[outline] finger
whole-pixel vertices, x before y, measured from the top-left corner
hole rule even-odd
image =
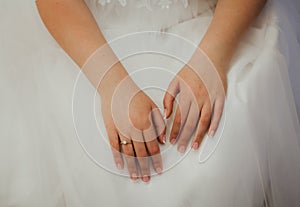
[[[120,141],[118,134],[115,128],[112,128],[106,127],[107,129],[107,133],[109,138],[111,149],[115,163],[118,169],[122,169],[124,168],[124,164],[121,153],[121,148],[119,143]]]
[[[184,125],[178,139],[178,146],[177,148],[180,153],[184,153],[187,147],[188,143],[191,138],[191,137],[195,130],[196,130],[200,112],[198,105],[199,104],[191,104],[188,114],[188,117],[185,124]]]
[[[144,142],[137,141],[133,141],[133,144],[135,152],[139,165],[142,178],[142,179],[144,182],[148,182],[150,179],[150,170],[148,158],[148,153]],[[141,132],[140,136],[142,137],[143,135]],[[135,140],[137,140],[136,138]]]
[[[144,133],[145,145],[146,143],[147,150],[149,154],[151,157],[152,162],[154,170],[158,173],[160,174],[162,171],[162,160],[160,152],[160,149],[157,140],[152,140],[151,138],[152,134],[151,136],[150,134],[148,130],[147,133]],[[154,128],[153,130],[150,131],[154,131]],[[146,136],[150,136],[151,137],[148,137]],[[146,141],[149,140],[151,141]]]
[[[173,79],[169,85],[169,86],[166,93],[165,94],[163,101],[164,106],[165,110],[165,118],[169,118],[172,113],[173,107],[174,102],[175,98],[179,91],[179,86],[177,78]]]
[[[224,102],[225,100],[222,98],[215,100],[213,111],[211,123],[209,129],[208,135],[211,137],[213,137],[215,133],[216,132],[219,125],[220,120],[223,112]]]
[[[211,107],[209,103],[205,103],[201,110],[200,118],[198,124],[197,130],[196,131],[195,136],[192,142],[192,148],[196,150],[198,149],[201,143],[209,125],[211,117]]]
[[[185,100],[184,102],[185,98],[180,97],[179,104],[177,107],[175,116],[174,118],[172,127],[170,135],[170,142],[171,144],[175,144],[176,141],[180,132],[182,124],[183,125],[184,125],[187,118],[188,113],[190,105],[190,103],[186,101]]]
[[[153,127],[154,127],[156,132],[156,136],[157,136],[159,141],[161,144],[165,144],[166,140],[166,128],[164,120],[159,110],[155,105],[153,109],[152,107],[152,113],[151,111],[152,118],[151,116],[152,120]]]
[[[138,173],[136,164],[135,160],[135,156],[133,146],[132,144],[124,144],[120,146],[122,146],[122,150],[127,164],[128,171],[130,175],[130,178],[134,180],[138,179]],[[123,136],[124,135],[119,134],[120,140],[123,141],[131,142],[131,140],[130,139]]]

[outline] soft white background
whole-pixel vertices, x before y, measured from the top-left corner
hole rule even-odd
[[[295,47],[291,48],[291,47],[284,49],[285,54],[289,56],[293,59],[297,60],[297,62],[295,61],[290,67],[289,74],[290,72],[290,78],[295,98],[298,112],[298,116],[300,119],[300,68],[299,61],[300,55],[299,51],[300,39],[300,0],[275,0],[279,5],[280,3],[280,8],[282,12],[280,17],[284,17],[279,19],[281,19],[281,25],[283,29],[282,33],[289,38],[292,39],[290,36],[294,32],[296,32],[297,36],[298,46],[297,44],[298,49],[297,52]],[[288,29],[287,21],[290,21],[290,23],[296,31],[291,31]],[[292,45],[296,43],[292,42],[291,42]],[[281,46],[286,47],[286,44]],[[284,18],[287,17],[288,19]]]

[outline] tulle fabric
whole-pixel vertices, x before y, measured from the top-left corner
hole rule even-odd
[[[280,50],[285,57],[288,61],[287,62],[289,70],[289,74],[296,103],[298,114],[298,119],[300,116],[300,88],[299,81],[300,73],[299,66],[300,62],[299,58],[300,48],[300,29],[299,25],[300,17],[300,12],[299,10],[300,6],[300,2],[296,0],[290,0],[284,1],[274,0],[274,6],[276,6],[277,10],[279,32],[279,46]]]
[[[59,207],[94,206],[173,206],[178,207],[201,206],[299,206],[300,182],[300,169],[299,124],[288,75],[289,57],[282,54],[278,44],[281,33],[278,17],[278,10],[270,0],[258,19],[250,28],[240,45],[233,59],[228,77],[228,92],[225,108],[226,120],[223,120],[221,138],[206,139],[199,152],[189,151],[185,155],[173,158],[180,161],[161,176],[154,175],[149,184],[133,183],[125,176],[119,176],[106,169],[115,169],[110,152],[98,150],[99,155],[107,158],[106,168],[98,165],[84,149],[76,131],[72,109],[74,87],[79,71],[77,67],[51,37],[41,21],[33,1],[0,1],[1,40],[0,71],[0,92],[1,96],[0,109],[0,162],[0,206],[55,206]],[[107,40],[110,41],[128,33],[148,30],[163,31],[181,36],[197,45],[203,36],[213,16],[213,5],[211,1],[196,1],[209,9],[194,13],[178,4],[171,11],[177,11],[166,17],[164,12],[159,11],[153,16],[129,6],[124,8],[116,15],[116,9],[109,12],[94,1],[87,1]],[[172,74],[180,70],[182,64],[152,55],[142,55],[127,59],[122,62],[127,70],[133,72],[137,69],[148,67],[164,68]],[[148,42],[164,48],[179,51],[184,60],[188,60],[192,52],[189,48],[161,33],[149,33],[145,38],[145,48]],[[133,76],[139,85],[158,76],[148,76]],[[117,55],[121,56],[127,52],[121,45],[111,44]],[[161,107],[162,93],[148,93]],[[172,77],[167,76],[156,80],[166,87]],[[87,94],[94,93],[87,80],[82,82]],[[98,120],[104,136],[106,132],[101,124],[101,116],[98,110]],[[83,123],[82,127],[88,129],[91,123]],[[205,159],[213,150],[217,143],[217,147],[207,160]],[[179,156],[172,152],[169,156]],[[142,22],[137,16],[145,18]]]

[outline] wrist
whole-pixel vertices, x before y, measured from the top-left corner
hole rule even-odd
[[[208,57],[214,65],[216,69],[219,73],[226,74],[228,72],[231,59],[234,53],[235,49],[237,43],[235,42],[222,41],[219,37],[214,39],[209,37],[204,37],[202,41],[200,42],[199,47]]]
[[[109,98],[113,94],[114,90],[117,86],[124,78],[128,76],[128,73],[120,62],[118,58],[108,44],[107,44],[100,47],[96,50],[90,56],[86,61],[86,63],[82,66],[82,70],[85,75],[97,91],[101,97]]]
[[[105,98],[111,97],[115,89],[123,79],[125,79],[128,75],[127,71],[124,68],[120,62],[119,62],[116,64],[108,70],[99,84],[97,88],[97,90],[101,97],[107,97]]]
[[[195,72],[197,76],[201,78],[201,79],[208,88],[213,88],[215,84],[219,81],[222,81],[218,83],[222,83],[225,90],[226,92],[227,84],[227,70],[228,66],[226,62],[222,62],[217,59],[210,58],[213,56],[209,56],[202,48],[198,47],[193,55],[187,64],[189,69],[190,68]],[[217,57],[218,59],[218,56],[214,56],[212,57]]]

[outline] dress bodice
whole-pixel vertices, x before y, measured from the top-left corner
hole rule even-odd
[[[96,20],[103,29],[109,28],[110,29],[120,29],[124,30],[124,26],[131,31],[150,30],[164,30],[177,24],[190,20],[206,13],[210,16],[215,8],[217,0],[86,0],[95,17]]]
[[[137,6],[140,7],[145,7],[151,10],[153,6],[157,6],[161,8],[162,9],[169,9],[174,3],[181,2],[184,8],[187,8],[188,6],[188,0],[140,0],[137,2]],[[122,6],[124,7],[127,5],[127,1],[129,0],[98,0],[98,3],[105,7],[106,4],[113,3],[118,3]]]

